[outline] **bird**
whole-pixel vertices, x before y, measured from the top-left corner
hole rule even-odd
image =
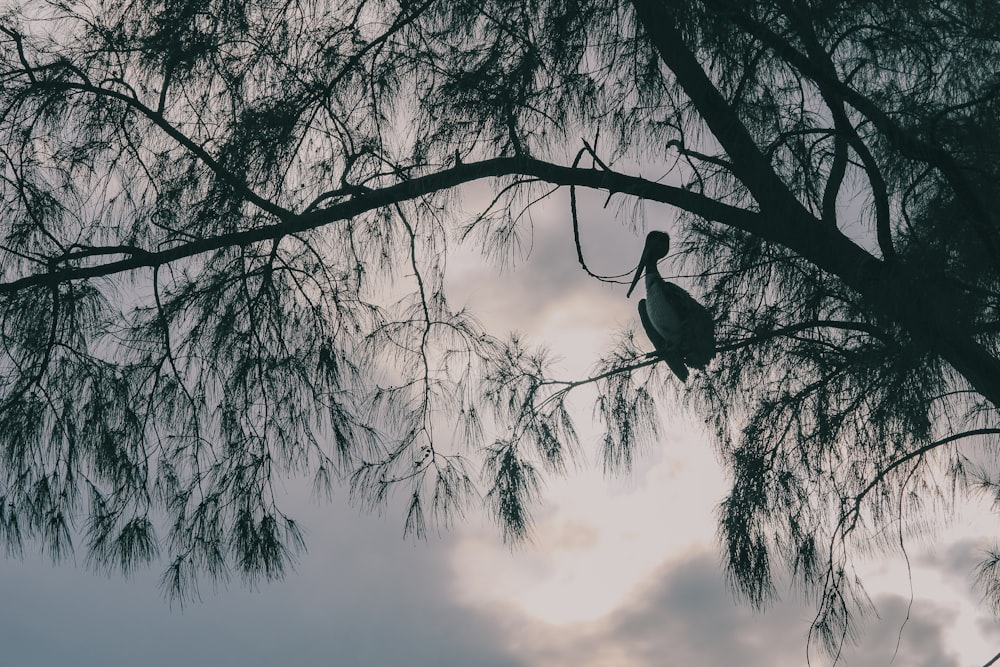
[[[715,355],[714,321],[708,310],[681,287],[662,278],[657,267],[658,261],[667,255],[670,247],[670,237],[666,232],[652,231],[647,236],[639,264],[626,296],[630,297],[640,278],[645,273],[646,299],[639,300],[638,309],[640,319],[647,335],[659,355],[683,383],[689,376],[688,368],[703,369]]]

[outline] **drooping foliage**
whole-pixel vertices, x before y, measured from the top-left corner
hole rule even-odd
[[[358,503],[381,507],[395,491],[406,500],[406,529],[420,535],[428,515],[444,525],[481,499],[511,540],[526,537],[543,474],[561,473],[580,444],[567,397],[581,385],[595,385],[605,466],[627,470],[636,448],[657,438],[657,395],[674,383],[628,334],[587,379],[556,381],[545,354],[502,332],[485,332],[471,313],[451,306],[444,289],[449,249],[471,239],[491,258],[518,251],[530,224],[522,209],[557,186],[596,188],[621,201],[649,200],[675,207],[673,268],[696,276],[690,287],[716,317],[718,359],[678,392],[707,421],[733,481],[718,526],[732,585],[752,602],[763,606],[785,572],[817,601],[816,636],[834,650],[853,629],[851,614],[865,600],[851,573],[852,556],[874,544],[896,549],[928,513],[948,507],[956,490],[995,494],[1000,368],[998,356],[1000,16],[994,1],[759,1],[555,0],[367,3],[107,0],[75,3],[25,2],[0,19],[0,535],[12,551],[35,542],[58,558],[80,534],[95,565],[125,570],[164,556],[170,593],[193,593],[200,576],[278,577],[303,543],[300,527],[279,506],[276,481],[306,475],[323,491],[346,478]],[[453,189],[482,178],[491,178],[497,198],[472,221],[458,214]],[[662,182],[631,176],[636,164],[670,176]],[[987,592],[1000,590],[989,562],[982,569]],[[577,236],[584,281],[594,277]]]

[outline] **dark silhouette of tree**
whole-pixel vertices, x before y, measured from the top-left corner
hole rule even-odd
[[[302,540],[298,526],[276,506],[273,483],[308,472],[321,490],[347,477],[357,501],[377,507],[397,490],[409,497],[406,530],[422,535],[427,513],[445,524],[481,497],[511,541],[526,537],[541,475],[562,472],[578,441],[565,398],[578,386],[596,383],[606,467],[626,470],[638,443],[656,438],[656,392],[677,382],[627,334],[591,378],[553,379],[545,354],[482,330],[470,313],[450,307],[443,288],[448,249],[459,237],[478,240],[485,254],[503,257],[524,238],[526,206],[560,187],[595,189],[616,200],[661,202],[676,209],[672,260],[716,318],[718,357],[677,391],[710,424],[733,484],[720,510],[720,530],[731,584],[755,605],[775,595],[774,573],[785,572],[817,602],[814,636],[836,652],[865,598],[851,570],[852,553],[904,547],[910,529],[966,492],[998,496],[1000,173],[1000,12],[995,2],[968,0],[601,1],[597,0],[230,3],[219,0],[109,1],[24,7],[0,17],[0,352],[0,534],[14,551],[30,540],[59,558],[79,528],[95,565],[127,571],[165,552],[169,593],[194,593],[199,576],[279,577]],[[495,185],[496,199],[473,221],[455,215],[453,189],[483,178]],[[981,566],[984,587],[1000,609],[999,552]],[[584,279],[603,279],[588,270],[573,205],[572,221]],[[636,163],[656,164],[670,181],[634,176]]]

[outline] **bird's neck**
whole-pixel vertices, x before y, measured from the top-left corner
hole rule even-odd
[[[652,284],[657,284],[662,282],[662,277],[658,270],[656,262],[648,262],[645,269],[645,284],[648,286]]]

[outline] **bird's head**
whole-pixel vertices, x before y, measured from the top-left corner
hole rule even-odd
[[[627,293],[628,298],[634,289],[646,268],[650,266],[654,266],[657,262],[668,254],[670,246],[670,238],[667,233],[658,231],[652,231],[647,235],[642,255],[634,277]]]

